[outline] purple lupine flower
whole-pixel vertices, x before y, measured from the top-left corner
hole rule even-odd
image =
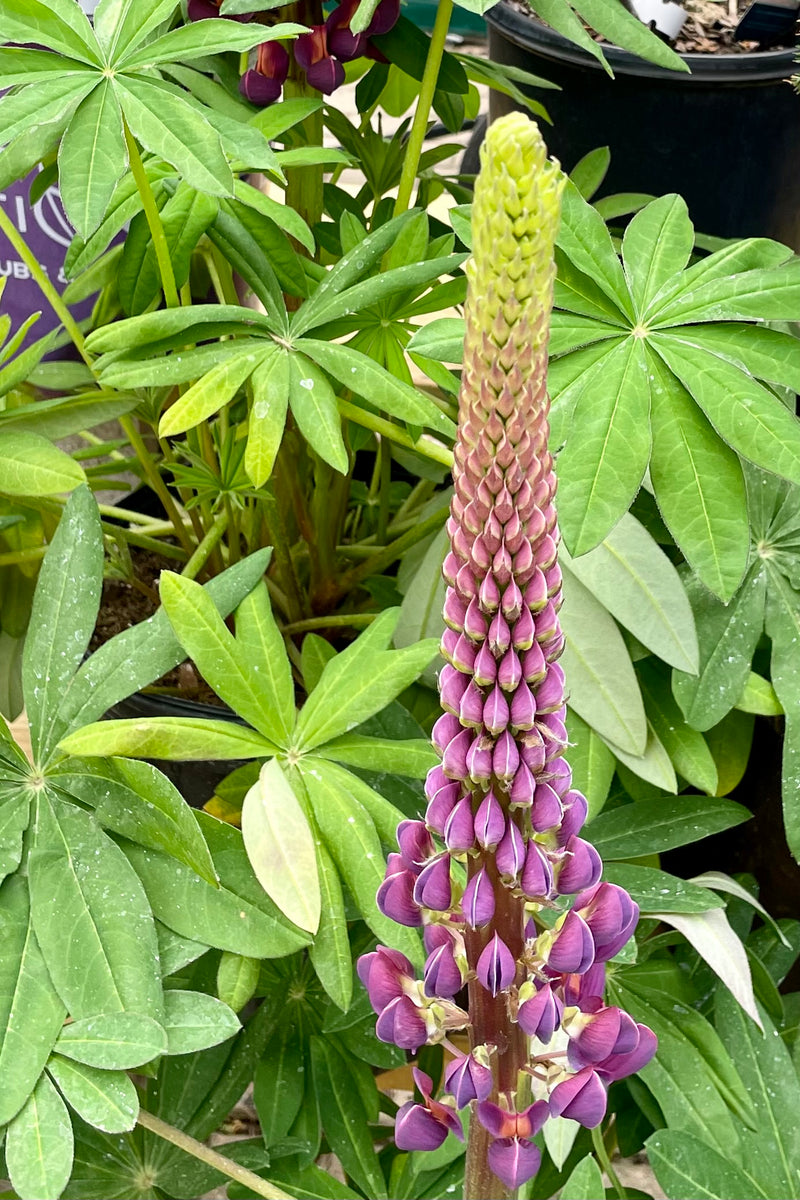
[[[461,1122],[451,1107],[432,1098],[433,1081],[423,1072],[414,1067],[413,1074],[416,1085],[423,1097],[423,1104],[412,1102],[406,1103],[399,1109],[395,1121],[395,1142],[400,1150],[431,1150],[440,1147],[450,1131],[463,1142],[464,1138]]]
[[[367,990],[374,1012],[379,1013],[393,1000],[403,995],[407,990],[407,984],[415,980],[414,968],[407,958],[397,950],[378,945],[375,952],[360,956],[357,966],[359,977]]]
[[[446,1083],[459,1105],[477,1101],[467,1155],[465,1194],[475,1200],[490,1170],[511,1190],[536,1173],[540,1154],[531,1139],[549,1116],[564,1115],[592,1128],[604,1119],[607,1084],[643,1066],[654,1053],[655,1037],[618,1008],[603,1005],[605,965],[633,933],[639,910],[622,888],[599,882],[602,866],[596,850],[580,836],[589,806],[574,786],[568,761],[564,673],[557,660],[565,644],[558,617],[561,595],[553,458],[548,450],[547,342],[554,270],[553,254],[562,179],[529,119],[515,113],[492,124],[485,140],[473,208],[474,257],[467,267],[466,339],[444,574],[446,585],[440,690],[443,711],[431,735],[442,762],[426,779],[428,841],[415,823],[402,823],[399,837],[402,854],[390,856],[378,904],[406,924],[425,923],[425,986],[408,983],[404,966],[384,961],[368,970],[368,986],[390,998],[378,1017],[381,1030],[394,1028],[407,1046],[425,1029],[430,1043],[469,1023],[471,1051],[448,1065]],[[427,1089],[424,1105],[405,1105],[398,1117],[398,1144],[403,1148],[440,1145],[447,1132]],[[532,1072],[535,1103],[522,1108],[520,1079]],[[466,980],[470,1015],[455,1006],[452,998]],[[410,919],[409,906],[417,905],[418,921]]]
[[[345,76],[344,68],[339,60],[333,56],[328,46],[326,25],[311,25],[309,32],[298,36],[294,43],[294,52],[295,60],[305,73],[309,85],[324,94],[330,94],[344,82]]]

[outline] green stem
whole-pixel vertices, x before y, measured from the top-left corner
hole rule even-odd
[[[176,534],[187,553],[191,555],[193,547],[172,495],[169,491],[132,418],[124,415],[119,418],[122,427],[145,472],[145,476],[164,507],[173,525]]]
[[[378,449],[380,464],[380,474],[377,537],[378,542],[382,544],[386,542],[390,511],[391,465],[391,453],[390,446],[387,440],[382,439]]]
[[[446,520],[449,513],[449,505],[439,509],[426,520],[414,525],[410,530],[392,542],[378,553],[350,571],[341,579],[340,590],[344,592],[353,588],[364,579],[372,575],[381,573],[392,563],[402,556],[407,550],[430,534],[438,531]]]
[[[282,633],[288,635],[321,628],[358,627],[370,625],[379,614],[375,613],[351,613],[327,616],[315,617],[293,622],[282,627]]]
[[[222,511],[218,516],[192,555],[181,573],[189,579],[195,579],[221,540],[229,524],[229,517],[227,511]]]
[[[418,169],[434,95],[436,88],[448,30],[453,9],[453,0],[440,0],[438,7],[412,125],[409,134],[394,212],[396,216],[409,208]]]
[[[188,1154],[214,1168],[266,1200],[292,1200],[288,1194],[249,1170],[141,1108],[136,1121],[139,1125]]]
[[[47,550],[47,546],[37,546],[32,548],[18,550],[0,554],[0,567],[10,565],[17,565],[24,562],[33,562],[43,557]]]
[[[88,367],[93,370],[93,361],[86,349],[83,335],[64,301],[41,267],[36,257],[0,205],[0,228],[27,266],[33,278],[70,336],[77,350]]]
[[[180,304],[172,263],[160,214],[136,141],[123,117],[124,132],[129,158],[130,168],[140,196],[148,226],[152,237],[166,304],[170,308],[178,308]]]
[[[304,607],[302,594],[292,558],[285,525],[276,496],[268,485],[263,492],[263,511],[268,528],[276,565],[280,575],[281,582],[287,601],[287,615],[294,621],[302,620]]]
[[[337,398],[337,403],[340,414],[352,420],[357,424],[379,434],[398,445],[414,451],[427,458],[451,469],[453,464],[453,453],[448,447],[428,434],[423,434],[416,442],[400,427],[343,399]]]
[[[625,1200],[626,1192],[611,1163],[609,1155],[603,1138],[601,1126],[596,1126],[591,1132],[593,1146],[598,1159],[602,1167],[609,1179],[620,1200]]]

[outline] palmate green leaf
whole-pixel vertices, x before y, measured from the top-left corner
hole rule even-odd
[[[56,1044],[57,1052],[65,1057],[103,1071],[127,1070],[140,1066],[167,1051],[167,1039],[163,1022],[165,1018],[162,1004],[161,1023],[144,1014],[123,1011],[101,1012],[86,1018],[75,1020],[65,1025]]]
[[[230,1007],[216,997],[196,991],[168,990],[165,994],[165,1027],[169,1054],[188,1054],[207,1049],[231,1038],[241,1029],[240,1022]]]
[[[625,888],[635,900],[643,913],[658,912],[681,914],[697,914],[724,907],[724,902],[708,889],[683,880],[657,869],[619,862],[606,865],[604,878]]]
[[[421,740],[392,740],[375,738],[352,733],[330,740],[315,750],[315,756],[371,771],[386,772],[423,780],[427,773],[438,762],[438,757],[428,741]]]
[[[381,913],[376,905],[375,896],[384,876],[384,859],[379,838],[370,815],[353,793],[346,788],[341,769],[335,774],[324,765],[301,760],[298,766],[318,826],[326,847],[337,866],[340,874],[354,898],[360,913],[379,941],[403,951],[412,961],[418,961],[420,956],[418,938],[412,930],[399,926]]]
[[[286,1021],[270,1041],[268,1053],[257,1063],[254,1076],[253,1099],[258,1116],[261,1133],[268,1148],[285,1138],[289,1132],[302,1104],[306,1085],[305,1047],[297,1029]]]
[[[622,766],[638,777],[665,791],[677,794],[678,786],[674,768],[667,752],[654,730],[651,722],[647,719],[647,738],[644,753],[635,757],[612,742],[606,740],[606,744]]]
[[[290,388],[290,357],[284,349],[275,346],[274,352],[267,354],[253,372],[250,379],[252,399],[245,456],[245,469],[254,486],[262,487],[270,477],[283,436],[288,408]]]
[[[722,438],[745,458],[770,471],[794,482],[800,482],[800,423],[779,399],[726,360],[683,342],[678,335],[658,334],[650,338],[651,344],[694,397]],[[800,314],[800,284],[797,309]]]
[[[735,707],[738,711],[765,716],[778,716],[783,715],[784,711],[771,682],[751,670],[748,676],[744,689]]]
[[[229,631],[212,600],[199,584],[180,575],[165,571],[161,573],[160,590],[162,602],[178,639],[220,698],[274,744],[285,745],[293,724],[285,702],[286,694],[284,689],[280,707],[271,701],[270,674],[284,683],[288,662],[281,638],[269,649],[277,651],[282,661],[271,666],[261,646],[258,662],[254,662],[249,652],[253,648],[241,643]],[[248,624],[252,609],[243,613],[240,608],[237,617],[237,628]],[[261,673],[266,665],[268,673],[263,678]],[[266,607],[271,616],[267,595]],[[263,588],[262,601],[267,593]]]
[[[256,187],[243,180],[236,180],[234,186],[236,199],[253,208],[273,221],[276,225],[302,245],[313,255],[316,250],[315,239],[310,229],[299,213],[286,205],[265,194]],[[283,100],[281,104],[261,111],[274,113],[295,101]]]
[[[663,550],[636,518],[627,512],[599,546],[578,558],[565,557],[570,570],[631,633],[668,663],[688,671],[696,670],[698,659],[697,639],[692,611],[678,573]]]
[[[106,213],[115,188],[127,165],[127,159],[120,106],[109,80],[102,80],[89,96],[79,104],[62,139],[59,151],[59,184],[65,211],[77,233],[86,240],[96,230]]]
[[[606,536],[629,507],[640,486],[648,461],[651,446],[650,423],[650,387],[644,347],[640,338],[630,337],[604,360],[601,387],[585,387],[578,398],[571,431],[560,459],[561,480],[559,513],[565,540],[575,557],[593,548]]]
[[[677,929],[719,977],[749,1016],[762,1028],[754,994],[752,977],[747,954],[744,945],[730,924],[724,910],[716,910],[698,913],[657,912],[654,916]]]
[[[124,758],[105,758],[84,763],[72,758],[56,773],[49,775],[53,785],[94,809],[96,819],[106,828],[143,845],[168,853],[194,870],[215,886],[216,878],[210,854],[190,808],[173,784],[152,764]]]
[[[414,333],[406,348],[410,352],[417,352],[438,362],[459,364],[463,361],[464,347],[465,321],[463,317],[442,317],[434,320],[420,328]]]
[[[347,345],[304,338],[297,343],[299,348],[341,384],[367,399],[371,405],[413,425],[418,425],[433,429],[443,436],[452,437],[455,431],[455,425],[433,402],[412,386],[391,374],[372,359]]]
[[[763,1036],[724,989],[718,989],[716,996],[716,1025],[721,1038],[733,1057],[755,1109],[757,1132],[745,1129],[742,1133],[742,1150],[749,1170],[773,1200],[798,1191],[798,1163],[800,1159],[800,1127],[796,1118],[800,1107],[800,1083],[787,1049],[763,1009],[760,1014],[764,1029]]]
[[[101,363],[99,369],[104,382],[110,387],[136,388],[153,386],[160,387],[200,380],[210,371],[227,363],[235,364],[249,348],[266,351],[272,343],[259,339],[242,338],[233,336],[230,340],[191,348],[165,356],[143,359],[109,356],[108,365]],[[230,333],[239,333],[237,328],[203,329],[200,336],[216,337]],[[128,324],[124,319],[116,324]]]
[[[749,269],[752,264],[746,261],[751,248],[746,243],[740,252],[741,261],[737,263],[735,255],[705,260],[706,272],[690,269],[678,285],[679,290],[672,296],[666,288],[663,296],[655,298],[644,318],[649,328],[660,329],[699,322],[715,322],[723,320],[743,320],[778,321],[795,319],[800,308],[800,265],[795,258],[788,263],[757,269]],[[785,254],[786,247],[779,247]]]
[[[0,15],[0,41],[42,44],[69,58],[73,57],[95,66],[102,65],[102,56],[92,28],[81,7],[70,0],[5,0]]]
[[[208,337],[241,329],[243,334],[262,329],[266,335],[272,330],[271,322],[265,314],[235,305],[209,305],[194,305],[189,308],[169,309],[142,315],[125,320],[113,322],[92,332],[87,338],[87,347],[94,356],[121,350],[130,352],[174,337],[176,346],[199,341],[206,341]],[[213,328],[209,334],[207,327],[222,325],[220,329]],[[226,323],[231,325],[230,329],[225,327]]]
[[[669,669],[652,659],[640,664],[638,674],[648,717],[656,734],[664,746],[678,774],[693,786],[711,795],[717,794],[718,774],[713,756],[702,734],[688,725],[672,693]]]
[[[3,456],[0,462],[0,493],[11,496],[49,496],[70,492],[86,480],[81,466],[64,451],[55,446],[45,437],[30,431],[13,429],[3,433]]]
[[[251,865],[260,884],[283,914],[302,929],[314,934],[319,926],[321,901],[313,834],[302,808],[279,763],[274,759],[262,766],[258,781],[248,791],[243,804],[241,820],[243,840]]]
[[[99,605],[102,574],[103,548],[99,515],[96,504],[88,488],[81,488],[73,493],[66,505],[40,571],[23,658],[22,676],[34,757],[37,761],[51,749],[51,733],[58,708],[87,648],[94,626]],[[42,441],[35,435],[10,434],[4,440],[27,437]]]
[[[205,760],[211,758],[229,759],[271,757],[277,753],[279,748],[256,732],[230,721],[189,718],[151,718],[145,721],[134,719],[101,721],[87,726],[71,734],[61,742],[61,749],[72,755],[92,757],[114,755],[122,757],[160,758],[178,761]]]
[[[605,805],[615,768],[614,755],[598,735],[572,709],[568,708],[566,720],[570,749],[570,762],[575,787],[586,797],[589,808],[589,819],[595,818]]]
[[[287,39],[305,31],[307,27],[293,23],[285,23],[259,29],[254,26],[211,18],[175,28],[142,46],[118,57],[116,61],[127,72],[174,61],[185,61],[231,50],[240,52],[249,50],[263,41]]]
[[[800,860],[800,687],[797,668],[798,645],[800,645],[800,594],[768,559],[766,565],[769,580],[766,609],[766,630],[772,644],[771,667],[772,682],[778,699],[786,714],[785,721],[782,772],[782,787],[784,826],[788,845],[795,858]]]
[[[94,13],[94,27],[97,38],[108,54],[118,60],[130,46],[141,43],[163,22],[171,16],[177,6],[177,0],[100,0]]]
[[[548,344],[550,355],[558,356],[578,348],[619,335],[620,331],[619,326],[608,324],[595,318],[583,316],[573,312],[557,311],[552,314],[551,323],[551,336]]]
[[[29,862],[31,917],[38,941],[57,991],[75,1019],[123,1010],[157,1019],[163,1014],[163,999],[157,963],[157,941],[151,911],[144,890],[118,846],[104,833],[92,816],[52,795],[42,792],[38,796],[35,834]],[[70,928],[70,938],[65,942],[63,929]]]
[[[561,1191],[562,1200],[594,1200],[605,1195],[605,1190],[602,1176],[599,1166],[592,1155],[587,1155],[575,1166]]]
[[[591,150],[579,160],[568,174],[570,178],[584,199],[591,200],[601,185],[607,174],[611,159],[610,148],[606,146]]]
[[[96,84],[97,76],[93,73],[77,71],[55,77],[43,83],[30,86],[3,96],[0,100],[0,143],[12,143],[18,136],[27,134],[36,126],[53,124],[64,120],[88,94]]]
[[[177,289],[181,288],[188,281],[192,255],[200,238],[218,212],[218,201],[181,183],[175,194],[167,199],[161,210],[161,221]],[[145,224],[143,238],[136,243],[129,234],[120,265],[118,283],[122,305],[126,313],[142,313],[161,295],[162,283],[151,236]],[[142,220],[143,213],[136,220]]]
[[[673,71],[688,72],[690,68],[682,58],[630,12],[623,7],[608,6],[600,0],[581,0],[574,6],[580,16],[609,42],[623,47],[639,57]]]
[[[4,88],[50,80],[55,76],[76,75],[80,73],[96,79],[94,68],[73,58],[65,62],[64,57],[46,50],[20,46],[0,46],[0,76],[3,80]]]
[[[288,739],[294,727],[296,718],[294,681],[284,639],[274,617],[266,584],[262,581],[243,599],[236,612],[236,641],[260,681],[262,689],[268,694],[270,707],[276,732],[274,740]]]
[[[624,343],[622,338],[614,337],[582,348],[550,361],[548,368],[548,388],[551,398],[551,407],[549,416],[550,430],[550,444],[555,448],[563,447],[569,434],[575,407],[581,396],[601,378],[607,361]]]
[[[363,1104],[348,1075],[347,1063],[330,1040],[314,1036],[310,1041],[311,1059],[315,1090],[319,1099],[320,1113],[327,1138],[346,1171],[360,1188],[376,1200],[386,1200],[386,1185],[366,1122]]]
[[[676,671],[673,676],[673,692],[688,722],[695,729],[706,730],[717,724],[736,703],[748,678],[753,653],[763,629],[766,592],[766,574],[761,562],[757,561],[751,567],[739,591],[729,605],[724,605],[691,578],[686,581],[687,591],[695,613],[700,651],[700,670],[697,676]]]
[[[262,346],[254,341],[247,341],[240,351],[211,368],[197,383],[192,386],[166,411],[159,424],[159,435],[165,437],[184,432],[203,422],[232,400],[256,367],[264,361],[270,346]]]
[[[349,458],[342,434],[342,424],[337,405],[334,391],[327,377],[317,365],[304,355],[295,352],[288,355],[289,387],[288,402],[301,433],[314,451],[326,462],[343,475],[349,471]]]
[[[669,850],[725,830],[750,819],[751,814],[743,806],[727,800],[692,796],[679,796],[640,801],[615,808],[596,817],[587,828],[589,838],[604,860],[635,858]]]
[[[599,734],[635,755],[645,751],[647,731],[644,709],[630,657],[618,629],[606,610],[585,586],[564,567],[564,603],[560,617],[566,640],[563,662],[570,689],[569,706]]]
[[[590,277],[612,303],[613,308],[633,321],[634,311],[624,273],[606,225],[595,209],[585,201],[573,183],[568,180],[562,196],[562,210],[557,245],[580,272]]]
[[[629,330],[632,318],[608,297],[591,275],[583,272],[557,244],[555,251],[555,259],[557,270],[554,286],[554,305],[556,309],[564,309],[617,327],[621,333]],[[593,206],[587,206],[591,212]]]
[[[159,609],[151,618],[116,635],[95,652],[79,669],[61,703],[54,724],[53,741],[63,736],[65,732],[95,720],[120,700],[153,682],[182,661],[185,655],[174,634],[164,611]],[[227,616],[262,577],[271,557],[271,548],[265,548],[229,567],[205,586],[223,616]]]
[[[49,439],[59,439],[130,412],[140,402],[137,396],[97,391],[86,394],[50,400],[40,400],[11,409],[0,414],[0,430],[4,439],[6,430],[16,430],[32,432]]]
[[[0,889],[0,1061],[3,1083],[0,1093],[0,1122],[4,1125],[16,1115],[25,1103],[39,1078],[63,1024],[67,1012],[54,988],[30,922],[27,883],[21,876],[13,876]]]
[[[773,1195],[763,1189],[762,1182],[749,1171],[745,1174],[734,1162],[704,1141],[685,1130],[663,1129],[648,1137],[646,1144],[648,1157],[660,1186],[671,1200],[690,1195],[698,1200],[752,1200]]]
[[[28,827],[30,795],[21,789],[17,794],[0,795],[0,883],[19,866],[22,856],[24,834]],[[0,763],[0,772],[4,764]]]
[[[191,105],[142,76],[117,75],[114,80],[114,87],[126,120],[137,140],[148,150],[175,166],[184,180],[199,190],[224,197],[233,193],[233,177],[216,132]]]
[[[217,216],[207,231],[210,240],[224,255],[229,264],[245,279],[263,306],[262,322],[271,331],[286,337],[289,323],[280,283],[271,260],[279,249],[285,268],[288,246],[285,237],[274,222],[246,205],[223,202]],[[288,275],[282,270],[283,284],[290,293],[302,295],[305,285],[298,268]],[[295,265],[289,255],[289,266]]]
[[[236,1013],[240,1012],[253,996],[257,987],[260,973],[260,963],[258,959],[223,950],[217,971],[216,984],[218,997]]]
[[[125,1073],[104,1071],[55,1054],[48,1060],[48,1071],[66,1100],[82,1119],[94,1127],[108,1133],[121,1133],[131,1130],[135,1125],[139,1109],[138,1098],[134,1084]]]
[[[338,871],[321,838],[316,837],[317,868],[321,899],[321,914],[317,936],[309,949],[309,957],[319,980],[334,1004],[343,1011],[347,1011],[352,1001],[353,991],[353,969],[343,891]]]
[[[218,887],[213,887],[187,868],[177,867],[170,856],[130,844],[125,846],[125,854],[141,879],[154,913],[167,927],[183,937],[200,939],[208,945],[257,958],[281,957],[295,952],[307,943],[307,936],[284,920],[253,878],[251,885],[260,896],[243,896],[240,891],[223,883]],[[242,846],[241,853],[251,878],[252,873]]]
[[[297,746],[305,750],[310,750],[351,730],[388,704],[417,678],[438,651],[438,644],[431,639],[401,650],[378,650],[366,656],[355,649],[366,635],[362,634],[358,640],[326,665],[319,683],[301,711],[297,725]],[[391,620],[396,621],[397,610],[393,611]]]
[[[637,312],[642,314],[662,287],[685,268],[694,247],[694,231],[685,201],[679,195],[669,194],[654,201],[636,214],[627,227],[623,239],[622,252],[625,271]]]
[[[730,600],[739,584],[747,564],[750,540],[742,468],[736,454],[718,438],[710,424],[681,383],[654,354],[648,352],[648,363],[653,375],[651,386],[651,410],[652,446],[650,477],[659,509],[666,524],[691,567],[707,587],[724,601]]]
[[[396,844],[396,830],[404,815],[397,807],[357,775],[335,763],[329,762],[315,763],[313,768],[333,783],[338,782],[345,791],[351,793],[369,814],[383,843],[393,849]],[[310,763],[318,756],[305,760]]]
[[[33,1093],[22,1110],[10,1124],[6,1133],[5,1150],[6,1163],[14,1191],[24,1200],[58,1200],[70,1177],[73,1160],[73,1132],[67,1108],[47,1074],[42,1074]]]
[[[690,344],[723,358],[756,377],[800,392],[800,343],[797,338],[787,333],[757,325],[734,322],[716,324],[711,323],[682,328],[678,336],[682,342]]]

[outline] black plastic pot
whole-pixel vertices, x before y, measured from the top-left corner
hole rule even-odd
[[[538,21],[503,1],[487,13],[491,59],[537,74],[560,86],[561,92],[535,93],[549,111],[554,127],[545,129],[548,147],[568,171],[592,148],[609,145],[612,161],[600,196],[618,192],[679,193],[686,199],[697,230],[722,237],[770,236],[800,250],[800,99],[787,81],[793,71],[793,49],[738,54],[684,54],[692,75],[666,71],[612,45],[603,49],[616,78],[611,79],[593,57]],[[489,110],[492,119],[517,107],[512,99],[492,91]]]
[[[155,717],[184,718],[224,721],[243,725],[242,721],[228,708],[170,696],[138,692],[109,709],[104,716],[110,719],[138,719]],[[149,759],[176,786],[190,806],[200,809],[213,796],[217,787],[224,778],[247,760],[223,760],[177,761]]]

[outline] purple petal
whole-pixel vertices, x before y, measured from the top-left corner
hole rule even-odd
[[[366,31],[368,37],[378,36],[388,32],[393,28],[399,18],[400,12],[400,0],[381,0]]]
[[[494,578],[491,574],[487,574],[484,578],[481,584],[478,597],[482,610],[487,613],[492,614],[498,609],[500,602],[500,593],[496,582]]]
[[[472,812],[472,798],[468,795],[459,800],[450,813],[445,823],[443,835],[445,843],[449,851],[456,853],[465,852],[473,848],[475,843],[475,836]]]
[[[511,726],[516,731],[529,730],[534,727],[536,715],[536,705],[533,694],[526,683],[522,681],[513,696],[511,707]]]
[[[446,785],[440,788],[431,799],[426,810],[426,825],[442,837],[447,818],[461,795],[461,783],[448,781]]]
[[[396,1044],[400,1048],[414,1051],[426,1042],[428,1035],[425,1023],[420,1015],[420,1011],[408,996],[402,995],[391,1001],[378,1016],[375,1032],[377,1037],[383,1042]]]
[[[509,705],[500,687],[496,685],[490,693],[483,706],[482,717],[482,722],[492,735],[497,736],[507,727],[509,720]]]
[[[573,1066],[582,1067],[599,1063],[611,1056],[620,1034],[621,1020],[620,1009],[610,1006],[592,1014],[580,1014],[570,1023],[568,1031],[570,1038],[570,1061]],[[636,1031],[636,1042],[638,1042],[638,1031]]]
[[[545,983],[540,986],[534,995],[520,1003],[518,1014],[518,1021],[522,1029],[528,1036],[535,1037],[543,1043],[548,1043],[559,1026],[564,1006],[554,993],[550,984]]]
[[[496,932],[492,939],[483,950],[476,965],[477,976],[482,986],[494,996],[512,984],[516,974],[516,962],[510,951]]]
[[[481,610],[477,595],[469,602],[465,617],[464,632],[471,640],[482,642],[486,636],[488,625],[486,617]]]
[[[493,768],[493,759],[492,752],[488,747],[484,746],[480,737],[475,737],[466,753],[466,765],[469,778],[477,784],[487,784],[491,776]]]
[[[548,592],[546,576],[537,566],[525,588],[524,597],[525,602],[531,609],[535,613],[541,610],[546,604],[548,597]]]
[[[426,1107],[409,1101],[399,1109],[395,1121],[394,1136],[397,1147],[403,1151],[422,1150],[435,1150],[445,1141],[449,1129],[435,1117]]]
[[[517,770],[520,761],[519,750],[513,737],[509,731],[505,730],[498,739],[492,755],[492,773],[502,782],[511,782]]]
[[[428,799],[432,799],[443,786],[450,784],[450,779],[445,775],[441,765],[437,764],[428,771],[425,783],[425,794]]]
[[[595,947],[589,927],[583,919],[573,910],[568,913],[564,922],[558,930],[547,957],[548,966],[560,973],[581,974],[589,969],[595,959]]]
[[[526,856],[520,879],[521,888],[528,899],[543,901],[550,897],[553,886],[553,877],[551,865],[544,850],[536,841],[530,840],[527,845]]]
[[[601,1079],[591,1067],[586,1067],[572,1076],[557,1084],[550,1096],[550,1111],[553,1116],[563,1116],[576,1121],[587,1128],[593,1128],[600,1124],[605,1114],[607,1101],[606,1092]]]
[[[565,976],[563,985],[565,1004],[578,1007],[587,1011],[594,1011],[598,1005],[594,1001],[602,1002],[605,989],[605,963],[595,961],[588,971],[580,975],[572,974]]]
[[[547,749],[543,737],[538,729],[525,732],[520,738],[521,746],[521,758],[534,776],[538,775],[545,767]]]
[[[424,970],[425,990],[428,996],[450,998],[454,997],[463,985],[463,977],[453,952],[452,941],[448,938],[448,943],[440,945],[434,949],[426,961]]]
[[[637,1025],[639,1036],[638,1043],[635,1049],[626,1054],[615,1054],[597,1065],[596,1069],[603,1078],[609,1081],[615,1081],[633,1074],[639,1071],[649,1063],[657,1051],[658,1043],[656,1036],[646,1025]]]
[[[506,1187],[513,1191],[536,1174],[541,1160],[541,1153],[534,1143],[526,1139],[514,1138],[502,1138],[494,1141],[488,1149],[487,1160],[490,1168]]]
[[[484,1101],[491,1093],[493,1085],[492,1069],[476,1061],[471,1053],[449,1062],[445,1070],[445,1089],[455,1098],[457,1108],[461,1109],[473,1100]]]
[[[452,665],[446,664],[439,676],[439,690],[442,707],[450,714],[457,716],[459,712],[463,696],[471,682],[468,676],[458,671]]]
[[[638,907],[624,890],[616,885],[603,882],[577,896],[573,905],[574,911],[580,913],[590,929],[595,943],[597,960],[603,962],[613,957],[627,942],[635,929],[639,912]]]
[[[513,644],[516,650],[528,650],[534,642],[535,630],[534,618],[529,608],[526,605],[522,610],[519,617],[514,625],[513,632]]]
[[[535,694],[537,713],[546,714],[553,712],[563,704],[564,698],[564,672],[559,663],[553,663],[548,665],[545,679],[537,686]]]
[[[570,894],[594,886],[599,880],[602,873],[603,864],[594,846],[580,838],[573,835],[566,844],[565,853],[570,856],[563,861],[557,878],[557,889],[560,894]]]
[[[584,796],[579,792],[571,790],[562,797],[563,813],[560,827],[558,833],[558,840],[560,845],[565,845],[569,838],[579,833],[585,823],[588,813],[588,804]],[[555,762],[562,761],[556,758]]]
[[[360,956],[357,965],[358,975],[368,992],[370,1001],[376,1013],[380,1013],[390,1002],[404,994],[404,981],[414,978],[414,969],[408,959],[398,951],[379,945],[375,952]]]
[[[501,613],[498,612],[493,619],[488,631],[488,645],[496,658],[505,654],[511,643],[511,634],[507,623]]]
[[[518,688],[523,678],[523,669],[519,657],[514,649],[510,647],[502,657],[498,671],[498,684],[504,691],[513,692]]]
[[[217,18],[220,16],[219,7],[219,3],[214,3],[213,0],[189,0],[188,5],[188,16],[190,21],[197,21],[207,19]]]
[[[447,591],[443,611],[443,618],[446,625],[460,634],[463,630],[467,606],[451,586]]]
[[[367,38],[365,33],[355,34],[348,28],[344,27],[328,28],[327,40],[329,51],[341,62],[348,62],[363,56],[366,50]]]
[[[325,25],[311,25],[309,32],[302,34],[296,38],[293,44],[293,52],[298,65],[306,72],[314,64],[325,58],[328,53],[327,46],[327,31]]]
[[[420,821],[404,820],[398,825],[397,834],[397,839],[401,854],[406,866],[413,869],[420,867],[435,854],[435,848],[431,837],[424,822]]]
[[[462,725],[475,729],[481,729],[483,722],[484,698],[482,693],[473,680],[470,680],[461,700],[459,711],[459,720]]]
[[[476,813],[474,823],[475,835],[479,845],[484,849],[494,849],[504,836],[506,825],[503,809],[493,792],[489,791],[483,799]]]
[[[502,610],[503,614],[509,622],[514,622],[518,620],[521,614],[523,603],[523,599],[522,594],[515,580],[512,579],[503,593],[502,602]]]
[[[548,781],[565,804],[564,799],[570,791],[572,784],[572,774],[571,769],[565,759],[559,757],[548,763]]]
[[[524,757],[521,753],[521,759],[509,792],[509,802],[512,807],[522,807],[529,808],[532,804],[536,788],[534,776],[524,761]]]
[[[495,910],[495,899],[493,886],[485,870],[481,869],[468,883],[462,898],[462,909],[466,922],[474,929],[484,926],[492,920]]]
[[[522,661],[522,671],[524,679],[530,684],[537,685],[545,678],[547,666],[544,653],[538,643],[534,642],[530,648],[524,653]]]
[[[241,77],[239,83],[239,92],[253,104],[265,106],[274,102],[280,97],[283,84],[276,79],[266,77],[253,69],[248,69]]]
[[[442,765],[445,772],[450,778],[459,779],[468,779],[467,757],[475,739],[472,729],[461,729],[460,733],[453,737],[444,750],[442,758]]]
[[[476,646],[463,634],[458,637],[452,652],[452,664],[459,670],[467,673],[472,672],[476,657]]]
[[[495,858],[496,864],[501,876],[504,880],[512,881],[516,880],[525,860],[525,843],[522,834],[514,820],[510,818],[507,824],[506,832],[498,845]]]
[[[474,681],[481,686],[491,686],[496,679],[498,671],[496,661],[487,643],[484,643],[474,660]]]
[[[437,911],[444,911],[449,908],[452,896],[449,855],[443,854],[429,861],[415,881],[413,892],[414,901],[420,906]]]
[[[381,912],[400,924],[411,927],[422,926],[422,917],[418,907],[413,898],[413,894],[416,877],[409,869],[389,871],[387,866],[387,874],[377,893],[376,901]]]
[[[535,617],[536,640],[541,643],[552,637],[559,629],[558,619],[555,607],[551,599],[547,603],[544,607]]]
[[[531,819],[534,830],[538,832],[545,832],[557,826],[562,819],[563,807],[560,799],[554,789],[548,783],[541,783],[536,787],[531,812]]]
[[[451,713],[444,713],[434,724],[431,735],[431,739],[435,748],[442,754],[453,739],[463,730],[459,718]]]

